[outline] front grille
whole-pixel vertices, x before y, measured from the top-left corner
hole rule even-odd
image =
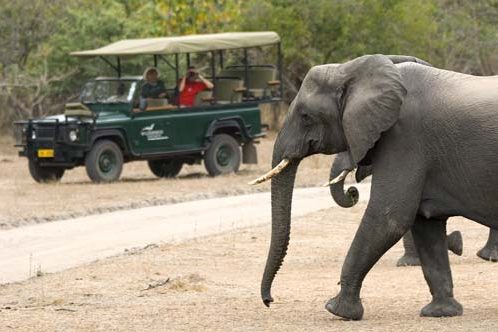
[[[55,126],[38,126],[35,129],[37,139],[38,138],[55,138]]]

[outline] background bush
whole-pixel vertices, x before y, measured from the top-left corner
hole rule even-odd
[[[0,0],[0,126],[5,131],[12,121],[61,112],[65,101],[77,95],[84,81],[92,77],[113,74],[111,69],[100,60],[88,60],[69,57],[68,52],[96,48],[120,39],[234,31],[276,30],[282,38],[284,57],[286,100],[293,98],[306,72],[315,64],[343,62],[360,55],[374,53],[415,55],[439,67],[479,75],[492,75],[498,73],[498,0],[244,0],[15,0]],[[136,71],[129,74],[140,74],[144,65],[139,58],[128,66]]]

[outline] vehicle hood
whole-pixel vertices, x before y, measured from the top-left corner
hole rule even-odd
[[[83,117],[79,117],[67,116],[63,114],[59,114],[55,115],[49,116],[39,119],[33,121],[35,122],[52,121],[58,120],[60,122],[66,122],[66,118],[68,122],[78,121],[77,120],[84,122],[92,123],[93,119]]]

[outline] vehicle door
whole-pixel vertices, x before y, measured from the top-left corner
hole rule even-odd
[[[173,126],[168,111],[141,111],[143,112],[136,113],[132,120],[130,128],[131,134],[131,144],[134,152],[138,154],[153,154],[157,153],[168,152],[172,150]]]

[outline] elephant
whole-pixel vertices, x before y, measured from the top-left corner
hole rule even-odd
[[[340,175],[348,173],[353,170],[353,166],[350,160],[348,153],[339,153],[335,158],[330,173],[330,182],[337,179],[334,184],[330,185],[330,192],[333,199],[339,206],[347,208],[354,206],[359,201],[359,193],[356,187],[352,186],[344,190],[344,186],[345,176]],[[397,266],[417,266],[421,264],[416,250],[411,231],[408,231],[403,237],[404,255],[397,261]],[[498,262],[498,230],[490,229],[488,239],[486,245],[477,252],[477,256],[487,261]],[[462,255],[463,248],[462,237],[460,231],[455,231],[448,235],[448,249],[458,256]],[[371,166],[358,166],[355,173],[355,178],[358,183],[367,177],[371,175]]]
[[[412,57],[375,54],[362,56],[341,64],[326,64],[312,67],[306,75],[274,143],[271,170],[250,183],[255,184],[271,179],[271,208],[272,222],[270,246],[261,283],[261,298],[267,307],[272,301],[271,286],[286,254],[290,239],[291,209],[295,177],[301,160],[315,154],[332,155],[348,151],[354,166],[370,166],[372,171],[372,182],[370,198],[342,267],[339,293],[328,301],[324,307],[331,313],[345,319],[362,320],[364,310],[360,297],[363,280],[382,255],[411,230],[426,281],[432,296],[432,301],[421,309],[421,316],[438,317],[463,315],[463,306],[454,298],[452,277],[447,248],[446,224],[449,217],[462,216],[491,228],[498,229],[498,177],[494,174],[498,159],[498,125],[498,77],[479,77],[436,68],[424,65]]]

